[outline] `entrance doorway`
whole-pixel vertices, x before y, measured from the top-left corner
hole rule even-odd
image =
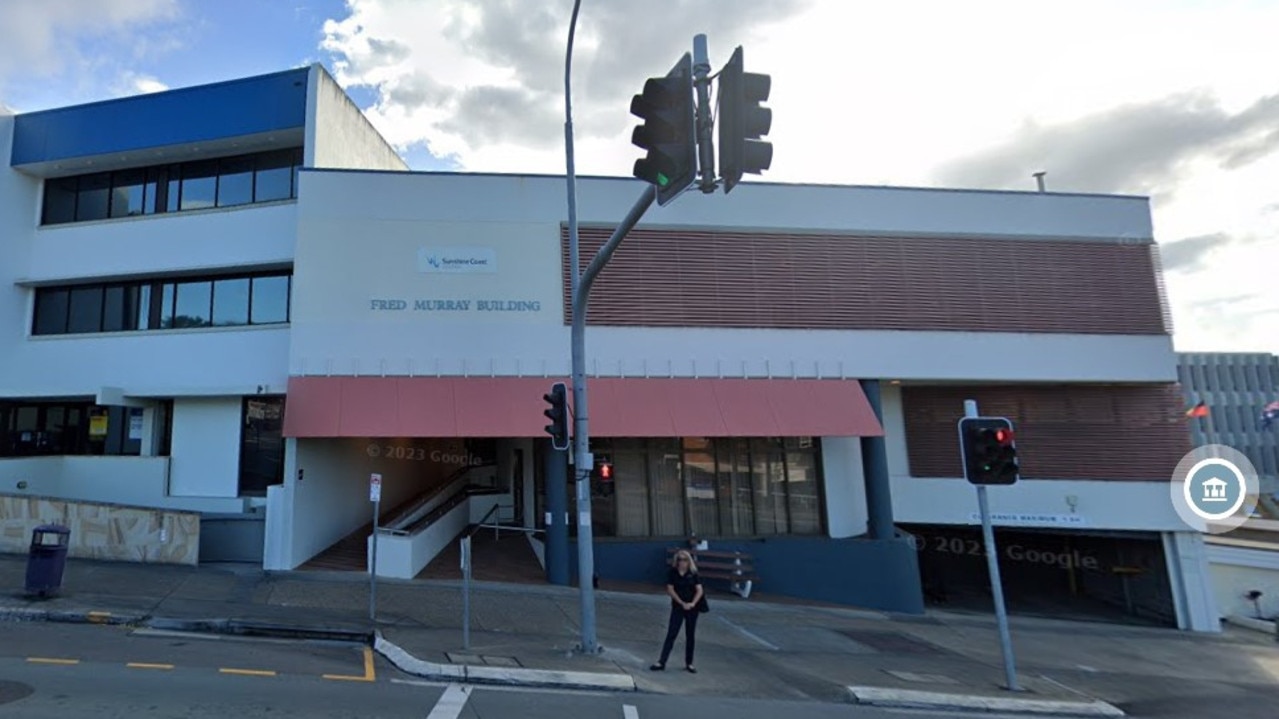
[[[1176,614],[1160,535],[1140,532],[1064,531],[996,527],[995,534],[1004,593],[1010,613],[1031,616],[1176,626]],[[913,535],[927,604],[954,611],[994,611],[983,541],[980,527],[941,525],[905,525],[901,528]]]

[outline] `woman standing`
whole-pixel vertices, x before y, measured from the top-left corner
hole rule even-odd
[[[680,550],[674,555],[673,565],[668,571],[666,590],[672,601],[667,633],[659,661],[649,668],[654,671],[663,671],[682,625],[685,630],[685,658],[686,670],[691,673],[697,673],[693,663],[696,626],[699,611],[698,606],[702,599],[704,591],[698,575],[695,563],[690,553],[686,550]]]

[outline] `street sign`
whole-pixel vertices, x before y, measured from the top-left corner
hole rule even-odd
[[[381,501],[382,478],[381,474],[373,473],[370,478],[370,501],[376,503]]]

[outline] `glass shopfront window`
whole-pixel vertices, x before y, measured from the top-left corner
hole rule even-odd
[[[100,406],[87,402],[16,400],[0,402],[0,457],[15,457],[69,455],[139,456],[142,450],[144,409],[135,407]],[[162,429],[161,441],[154,452],[159,455],[167,455],[171,419],[171,401],[156,404],[157,421]]]
[[[784,535],[821,535],[825,530],[819,441],[816,437],[778,438],[601,439],[592,441],[592,452],[613,462],[613,480],[593,483],[592,504],[595,533],[602,537],[750,537]]]

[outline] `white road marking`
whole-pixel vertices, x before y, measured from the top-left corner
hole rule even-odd
[[[744,636],[774,651],[780,651],[779,647],[757,635],[725,618],[722,614],[718,618],[721,622],[731,627]]]
[[[522,694],[547,694],[600,697],[616,697],[618,693],[598,690],[587,690],[571,688],[534,687],[518,686],[506,686],[493,684],[493,685],[472,686],[473,691],[517,693]],[[450,686],[450,682],[446,680],[411,679],[391,678],[390,683],[433,688]]]
[[[456,684],[450,684],[446,688],[439,700],[426,719],[456,719],[461,713],[469,698],[471,688]]]
[[[624,719],[639,719],[639,714],[637,708],[632,705],[624,705],[623,707]]]

